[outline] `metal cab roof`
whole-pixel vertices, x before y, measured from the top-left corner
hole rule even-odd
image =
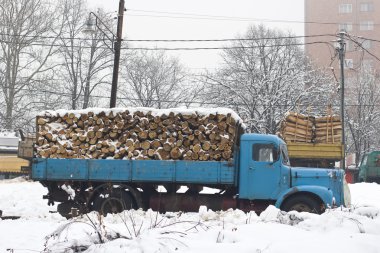
[[[241,141],[268,141],[276,143],[277,145],[281,144],[285,144],[285,142],[277,136],[276,135],[264,134],[260,134],[246,133],[248,134],[243,134],[241,137]]]

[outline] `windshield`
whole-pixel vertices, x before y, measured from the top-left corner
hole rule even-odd
[[[368,155],[365,155],[362,160],[361,164],[358,166],[366,166],[367,165]]]

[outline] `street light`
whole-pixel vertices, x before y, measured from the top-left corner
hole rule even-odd
[[[112,81],[111,89],[110,108],[116,107],[117,88],[118,80],[119,67],[120,57],[120,53],[122,37],[122,31],[124,8],[124,0],[120,0],[119,3],[117,31],[116,36],[104,23],[94,12],[90,12],[88,19],[85,25],[87,26],[83,29],[83,33],[95,33],[95,27],[100,31],[101,31],[106,38],[111,41],[112,45],[111,47],[106,44],[114,53],[114,61]],[[98,25],[100,25],[105,28],[106,32]]]

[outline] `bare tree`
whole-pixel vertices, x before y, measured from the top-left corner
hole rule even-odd
[[[50,58],[54,52],[54,38],[42,48],[41,39],[52,35],[55,27],[54,19],[53,15],[54,11],[49,1],[39,0],[0,0],[0,82],[2,105],[0,116],[2,127],[9,129],[22,126],[21,121],[26,116],[33,106],[29,99],[30,91],[40,87],[42,79],[47,78],[52,79],[52,70],[55,64],[48,64]],[[57,30],[54,32],[59,33]]]
[[[379,141],[379,135],[380,113],[379,107],[380,101],[380,80],[379,76],[376,76],[374,72],[367,69],[365,69],[358,72],[351,81],[350,85],[348,88],[346,112],[346,121],[348,126],[350,143],[348,150],[356,153],[356,164],[358,165],[364,153],[380,148]]]
[[[63,67],[59,73],[59,75],[63,81],[63,85],[70,94],[70,109],[76,109],[80,106],[86,109],[90,103],[90,99],[91,95],[98,86],[105,83],[109,84],[110,68],[112,65],[112,42],[103,36],[113,36],[108,32],[108,27],[113,27],[112,23],[112,18],[106,15],[102,10],[98,10],[97,14],[107,27],[100,27],[104,24],[99,24],[100,29],[95,27],[94,31],[90,36],[83,40],[83,33],[84,25],[90,15],[84,0],[62,0],[60,6],[65,28],[60,37],[60,55],[63,61]]]
[[[316,92],[327,87],[320,84],[320,79],[313,75],[313,71],[304,56],[303,52],[297,44],[300,43],[290,34],[286,34],[277,30],[267,28],[262,25],[258,26],[251,26],[246,34],[237,41],[233,42],[223,53],[223,65],[215,74],[206,76],[204,81],[208,88],[206,99],[235,109],[245,120],[251,132],[275,133],[278,128],[278,123],[287,111],[296,109],[299,104],[312,104],[312,100],[308,101],[311,91]]]
[[[124,98],[121,102],[122,104],[127,105],[162,108],[175,107],[184,104],[184,100],[188,99],[187,93],[188,95],[194,87],[187,82],[187,73],[176,58],[169,57],[162,51],[147,52],[145,51],[137,51],[132,54],[126,56],[126,67],[122,71],[122,76],[125,82],[125,84],[120,93]]]

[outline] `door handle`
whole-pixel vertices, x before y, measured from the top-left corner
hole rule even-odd
[[[249,170],[255,170],[257,168],[249,167]]]

